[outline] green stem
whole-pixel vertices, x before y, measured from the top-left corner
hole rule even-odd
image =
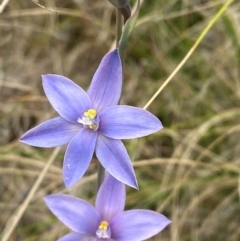
[[[116,8],[116,48],[119,48],[119,40],[121,39],[122,35],[122,25],[123,25],[121,12]],[[123,81],[124,79],[124,53],[123,55],[119,49],[119,52],[122,64],[122,69]],[[119,101],[120,103],[120,100]]]
[[[121,37],[122,31],[122,17],[120,12],[116,7],[116,48],[120,47],[119,46],[119,41]]]
[[[105,169],[104,168],[99,161],[98,167],[98,171],[97,184],[97,191],[98,191],[104,178],[105,173]]]

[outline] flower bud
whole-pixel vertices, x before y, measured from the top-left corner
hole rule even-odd
[[[108,0],[111,4],[115,6],[123,16],[124,18],[124,24],[131,16],[131,8],[129,2],[131,0]]]
[[[118,9],[123,16],[124,18],[124,24],[131,16],[131,8],[129,4],[123,8],[118,8]]]
[[[130,0],[108,0],[109,2],[117,8],[123,8],[128,5]]]

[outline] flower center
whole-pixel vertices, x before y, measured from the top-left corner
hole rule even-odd
[[[96,230],[96,234],[97,238],[108,239],[111,237],[111,230],[108,222],[106,221],[101,221],[97,231]]]
[[[85,112],[84,113],[82,117],[78,118],[77,122],[81,124],[85,127],[87,127],[95,131],[96,129],[97,131],[98,126],[98,122],[96,116],[97,118],[97,111],[93,109],[89,109]]]

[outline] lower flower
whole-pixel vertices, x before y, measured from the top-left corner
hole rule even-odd
[[[45,202],[52,212],[67,226],[73,231],[57,241],[100,241],[104,240],[109,241],[139,241],[147,239],[153,236],[165,228],[171,221],[161,214],[148,210],[134,210],[124,211],[126,193],[125,189],[125,185],[114,178],[109,174],[107,174],[98,192],[96,200],[95,207],[83,200],[70,195],[60,194],[54,194],[46,197]]]

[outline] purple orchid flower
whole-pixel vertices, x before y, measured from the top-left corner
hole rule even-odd
[[[67,226],[73,231],[57,241],[129,241],[139,241],[147,239],[164,229],[171,221],[161,214],[153,211],[137,209],[135,210],[124,211],[126,193],[125,189],[125,185],[114,178],[109,174],[107,174],[98,192],[96,200],[95,207],[83,200],[70,195],[62,194],[53,194],[46,197],[45,201],[50,210]]]
[[[87,94],[82,88],[63,76],[50,74],[42,76],[43,87],[47,97],[54,108],[60,116],[46,121],[25,133],[21,138],[20,141],[30,145],[41,147],[54,147],[63,145],[69,143],[65,155],[63,165],[63,177],[66,187],[71,187],[83,176],[92,158],[94,152],[104,168],[117,179],[130,186],[137,188],[137,183],[135,175],[130,159],[121,139],[130,139],[145,136],[158,131],[162,128],[161,122],[153,115],[149,112],[140,108],[121,105],[117,105],[120,99],[122,84],[122,67],[119,55],[118,50],[114,50],[106,55],[102,60],[94,76]]]

